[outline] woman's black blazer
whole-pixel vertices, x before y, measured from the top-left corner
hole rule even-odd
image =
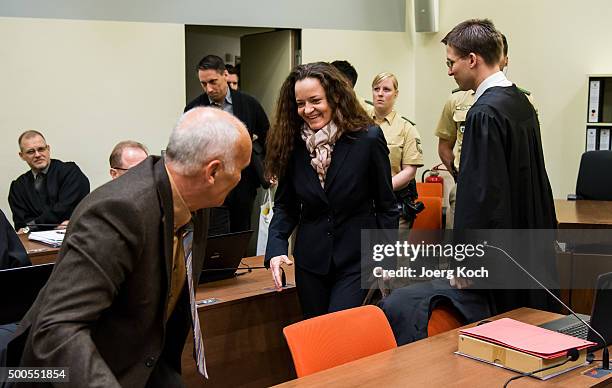
[[[299,136],[295,140],[294,150],[284,176],[279,181],[274,201],[273,216],[269,229],[265,260],[267,268],[271,258],[288,253],[288,239],[297,225],[297,235],[294,250],[294,258],[297,266],[318,274],[328,274],[332,262],[338,271],[359,271],[360,265],[361,229],[398,229],[398,211],[395,197],[392,189],[389,153],[382,130],[377,126],[371,126],[367,130],[345,133],[339,138],[334,147],[323,190],[316,172],[310,164],[311,159],[304,142]]]

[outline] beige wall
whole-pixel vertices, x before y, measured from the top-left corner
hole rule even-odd
[[[358,73],[358,79],[355,89],[357,94],[368,100],[372,100],[371,83],[375,75],[386,70],[393,73],[398,77],[400,93],[396,105],[396,109],[408,118],[414,121],[415,112],[414,105],[414,83],[415,75],[413,63],[414,50],[413,45],[413,37],[404,32],[387,32],[305,29],[302,33],[302,63],[318,61],[348,60],[356,69]]]
[[[0,179],[0,208],[10,216],[6,199],[10,182],[27,168],[18,158],[15,139],[24,128],[39,128],[47,135],[55,157],[78,162],[96,187],[108,180],[106,161],[112,145],[120,139],[131,138],[143,141],[155,152],[164,147],[170,130],[185,104],[185,79],[184,26],[177,24],[83,21],[41,19],[0,18],[0,36],[11,38],[2,40],[0,70],[0,129],[2,133],[0,167],[4,174]],[[302,61],[347,59],[356,67],[360,75],[356,89],[362,97],[370,97],[370,81],[379,71],[392,71],[398,76],[401,90],[396,110],[416,122],[422,136],[427,168],[438,163],[434,131],[443,103],[456,83],[445,74],[444,47],[438,42],[457,22],[474,17],[490,17],[508,37],[510,46],[510,79],[533,92],[540,112],[543,140],[547,166],[555,196],[559,198],[574,190],[579,158],[584,148],[587,88],[586,75],[592,73],[612,73],[612,51],[610,47],[609,16],[612,12],[612,3],[605,0],[592,0],[587,5],[577,2],[545,0],[530,1],[440,0],[440,33],[428,34],[412,32],[412,0],[407,7],[407,32],[395,32],[305,29],[302,33]]]
[[[497,27],[508,36],[510,62],[508,76],[514,83],[533,92],[542,122],[542,136],[547,168],[555,198],[563,198],[574,190],[580,156],[584,150],[586,112],[587,106],[587,73],[612,73],[612,51],[610,47],[610,16],[612,12],[612,3],[605,0],[582,2],[543,0],[536,1],[524,0],[503,1],[469,0],[460,1],[440,0],[440,34],[417,34],[414,52],[416,63],[416,120],[424,140],[427,166],[437,162],[433,132],[443,104],[452,89],[456,87],[454,81],[446,75],[444,46],[438,42],[454,25],[466,19],[487,17],[493,20]]]
[[[497,1],[477,0],[440,0],[440,33],[415,33],[412,24],[412,1],[408,0],[407,13],[407,28],[405,33],[306,29],[302,32],[303,63],[319,60],[348,59],[360,73],[356,91],[364,97],[370,97],[369,84],[378,71],[391,71],[398,76],[401,91],[396,109],[416,123],[422,138],[425,155],[425,168],[439,163],[437,152],[437,139],[433,133],[444,103],[456,85],[453,79],[447,76],[444,46],[439,42],[453,26],[468,18],[489,18],[508,36],[510,63],[508,77],[520,86],[532,92],[539,110],[546,163],[555,198],[563,198],[574,191],[579,161],[584,148],[587,94],[587,74],[612,73],[612,51],[610,45],[609,15],[612,15],[612,3],[605,0],[596,0],[586,3],[546,0],[501,0]]]
[[[17,136],[25,129],[35,128],[43,132],[52,148],[52,157],[75,161],[90,179],[93,189],[108,180],[108,155],[116,142],[129,138],[144,142],[154,154],[166,146],[169,133],[183,109],[185,101],[184,58],[184,26],[176,24],[54,20],[44,19],[0,18],[0,28],[2,60],[0,64],[0,130],[2,134],[0,145],[0,208],[11,218],[7,199],[10,182],[27,169],[27,165],[18,158]]]

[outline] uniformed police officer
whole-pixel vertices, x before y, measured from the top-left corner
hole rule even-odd
[[[438,151],[440,159],[456,180],[458,174],[462,142],[465,129],[465,122],[468,111],[473,104],[475,92],[472,90],[463,91],[458,88],[453,90],[451,95],[444,107],[435,132],[436,136],[439,138]],[[506,71],[508,63],[508,45],[506,37],[502,33],[503,49],[503,58],[500,64],[500,71]],[[454,185],[449,194],[449,203],[452,211],[454,212],[456,187]],[[536,110],[533,98],[530,92],[524,89],[519,88],[526,96]]]
[[[399,115],[393,108],[399,92],[397,79],[392,73],[384,72],[377,75],[372,82],[373,109],[370,110],[370,115],[381,128],[387,141],[392,174],[392,182],[393,188],[400,201],[406,199],[413,202],[416,198],[416,185],[415,178],[418,167],[423,166],[423,155],[420,136],[414,124]],[[411,227],[414,217],[403,213],[400,219],[400,230],[406,230]]]

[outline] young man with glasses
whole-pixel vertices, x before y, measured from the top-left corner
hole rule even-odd
[[[65,162],[55,159],[51,159],[50,148],[41,132],[29,130],[22,133],[17,141],[20,147],[19,157],[28,164],[31,170],[23,174],[11,183],[8,200],[12,212],[15,229],[22,233],[31,230],[37,230],[52,229],[59,226],[65,227],[73,211],[80,201],[89,193],[90,184],[88,179],[74,162]]]
[[[474,103],[475,90],[463,90],[460,88],[455,88],[444,106],[435,133],[439,139],[438,148],[438,152],[440,159],[456,180],[458,175],[461,150],[467,112]],[[508,44],[505,36],[501,33],[503,45],[503,52],[502,59],[499,64],[500,70],[506,74],[508,67]],[[449,194],[449,205],[454,213],[456,194],[456,186],[454,185]],[[447,59],[446,64],[450,72],[455,67],[455,63],[465,58],[465,55],[455,60]],[[533,97],[529,91],[519,88],[524,94],[537,111],[534,102]]]
[[[454,228],[472,236],[475,230],[540,229],[551,230],[556,228],[556,218],[551,188],[545,168],[539,124],[536,112],[522,91],[507,79],[501,69],[503,45],[501,35],[490,21],[473,19],[461,23],[451,30],[441,42],[446,46],[448,75],[454,77],[460,89],[474,91],[474,102],[465,113],[465,130],[461,153],[461,169],[457,176],[457,197]],[[398,346],[426,337],[429,318],[433,309],[441,303],[453,307],[453,315],[463,324],[473,322],[520,307],[528,307],[555,311],[555,304],[544,291],[528,289],[512,289],[512,281],[517,280],[516,267],[508,261],[498,260],[492,266],[488,260],[487,268],[491,270],[498,289],[474,288],[470,279],[453,278],[450,282],[438,279],[395,290],[380,303],[392,327]],[[522,264],[529,263],[528,268],[538,268],[539,274],[556,275],[553,247],[541,249],[527,238],[521,246],[513,246],[511,251],[520,250]],[[508,232],[500,231],[490,235],[498,238]]]

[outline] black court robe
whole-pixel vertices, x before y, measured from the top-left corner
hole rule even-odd
[[[90,192],[90,184],[88,179],[74,162],[64,162],[55,159],[51,159],[46,179],[47,199],[46,204],[40,199],[34,187],[34,177],[31,171],[26,172],[11,183],[8,200],[12,212],[15,229],[25,227],[28,222],[32,221],[36,224],[59,224],[69,219],[73,211],[79,203]]]
[[[461,167],[457,185],[457,197],[454,227],[456,231],[480,229],[555,229],[557,224],[552,192],[545,166],[538,117],[532,105],[515,84],[509,87],[494,87],[487,89],[470,109],[467,116],[460,163]],[[515,254],[523,258],[525,266],[534,270],[540,270],[542,275],[550,275],[550,279],[555,279],[556,273],[553,249],[543,252],[534,239],[534,234],[525,231],[519,244],[516,243],[516,233],[512,233],[515,240],[509,244]],[[550,299],[542,292],[524,289],[494,291],[492,302],[498,313],[522,306],[556,310]],[[516,267],[505,258],[500,257],[499,265],[507,265],[509,270],[518,271]],[[532,282],[533,289],[538,287]]]

